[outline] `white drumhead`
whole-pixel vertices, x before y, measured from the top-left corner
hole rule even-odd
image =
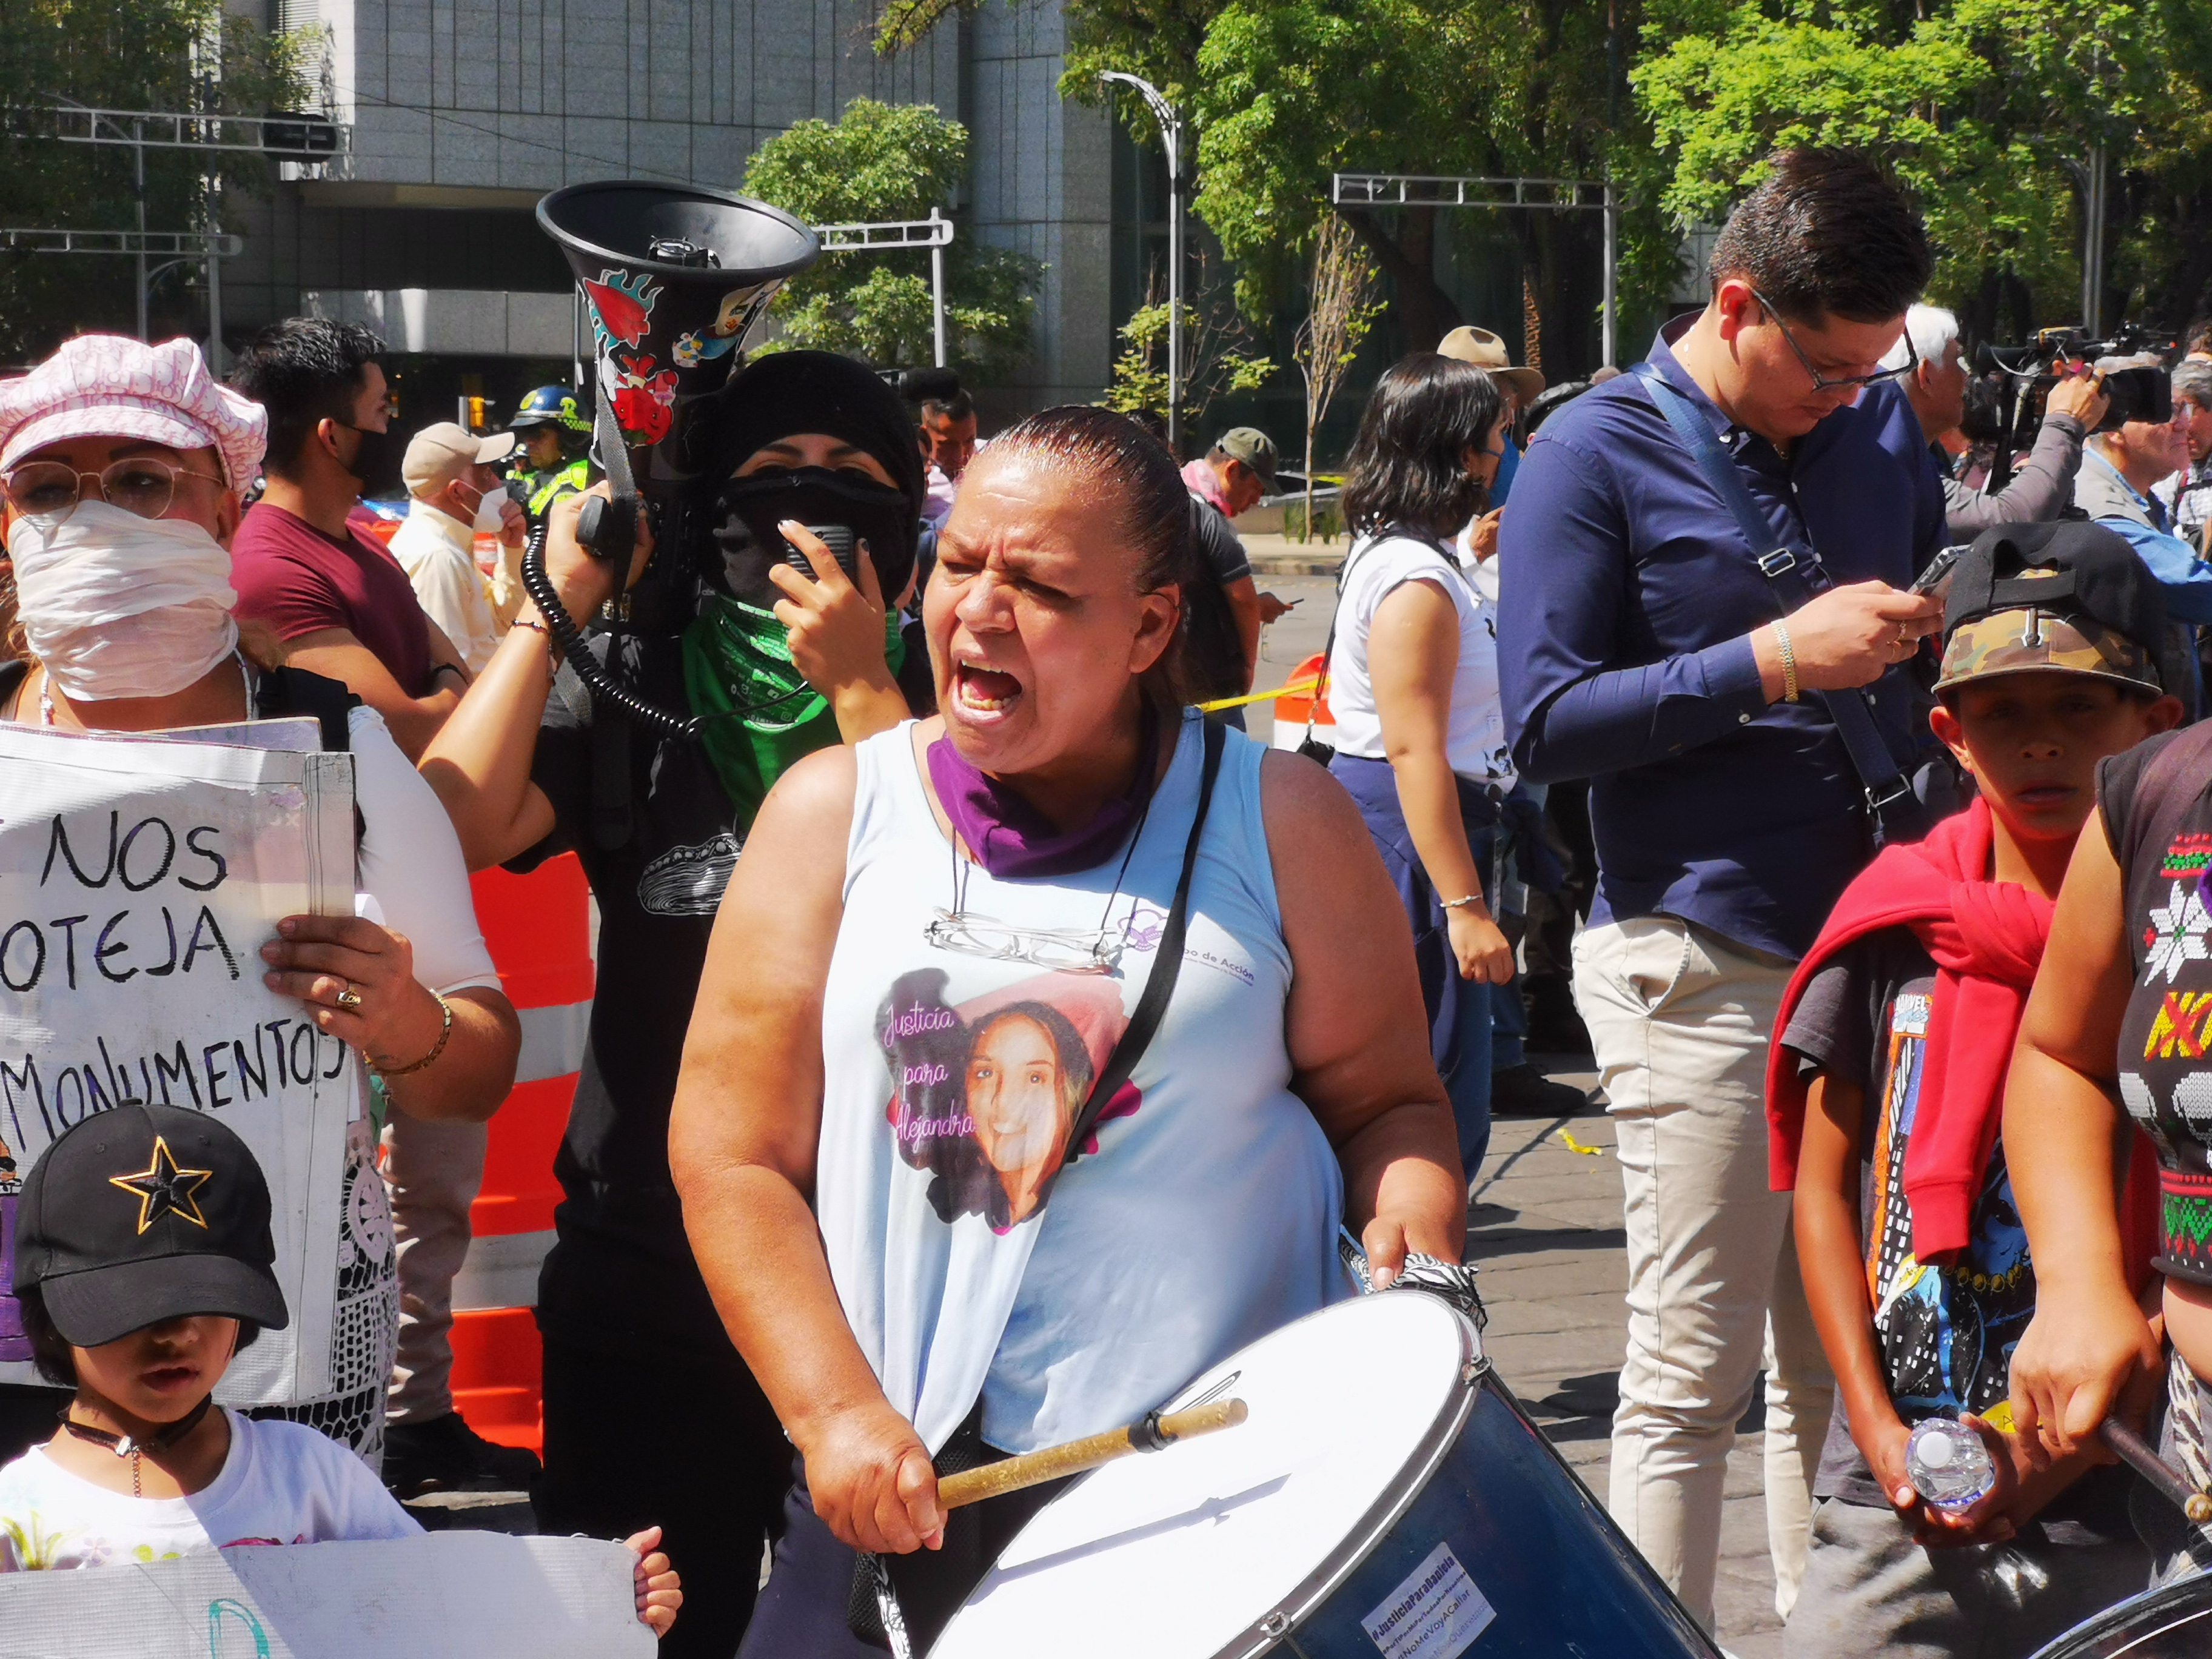
[[[1461,1370],[1479,1352],[1474,1328],[1439,1299],[1407,1291],[1365,1297],[1307,1317],[1256,1343],[1200,1377],[1174,1404],[1231,1395],[1245,1400],[1250,1416],[1241,1426],[1110,1464],[1091,1474],[1044,1509],[1015,1540],[932,1650],[931,1659],[988,1659],[1049,1651],[1057,1659],[1209,1659],[1327,1566],[1343,1567],[1346,1543],[1464,1396]]]

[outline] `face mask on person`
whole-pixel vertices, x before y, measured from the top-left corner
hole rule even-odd
[[[782,595],[767,578],[769,568],[786,560],[789,548],[776,526],[787,520],[810,526],[844,525],[867,544],[886,604],[896,602],[913,573],[915,509],[902,490],[850,474],[818,467],[804,468],[729,481],[716,495],[714,536],[723,555],[723,577],[729,593],[747,604],[769,609]]]
[[[473,516],[472,529],[475,533],[498,536],[503,529],[502,507],[509,497],[502,486],[482,491]],[[475,489],[474,485],[464,483],[464,489]]]
[[[8,533],[8,549],[16,576],[19,615],[31,650],[66,697],[75,702],[167,696],[193,684],[236,648],[230,554],[201,526],[184,520],[147,520],[102,501],[83,501],[59,523],[46,516],[17,518]]]
[[[398,477],[405,447],[399,434],[390,430],[380,432],[337,421],[334,425],[356,434],[357,446],[347,470],[355,481],[358,491],[364,493],[377,483]]]

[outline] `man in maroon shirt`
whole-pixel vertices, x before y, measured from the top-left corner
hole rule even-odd
[[[416,758],[456,704],[470,679],[458,650],[424,614],[402,567],[383,546],[348,522],[363,489],[395,475],[400,450],[389,426],[387,387],[378,358],[383,343],[366,329],[315,318],[293,318],[264,329],[240,356],[230,383],[268,410],[270,435],[264,495],[246,514],[232,549],[238,614],[268,622],[289,647],[290,664],[343,682],[382,716],[404,752]]]
[[[424,614],[404,570],[385,548],[348,522],[362,489],[396,481],[404,447],[391,432],[380,342],[365,328],[296,317],[266,328],[239,358],[230,381],[267,410],[270,433],[264,497],[246,514],[231,545],[238,614],[268,621],[289,646],[291,664],[341,681],[381,715],[404,751],[416,759],[458,703],[471,679],[453,642]],[[398,1248],[401,1322],[384,1440],[383,1479],[404,1498],[432,1489],[525,1490],[539,1468],[535,1455],[482,1440],[456,1411],[450,1389],[452,1284],[471,1243],[471,1206],[480,1187],[488,1138],[484,1126],[422,1121],[395,1109],[385,1127],[386,1175]]]

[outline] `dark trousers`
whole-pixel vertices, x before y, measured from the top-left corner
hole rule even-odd
[[[784,1531],[775,1547],[773,1569],[742,1651],[742,1659],[881,1659],[889,1648],[855,1636],[848,1621],[857,1558],[815,1513],[804,1484],[794,1486],[786,1499]],[[915,1652],[924,1655],[1023,1527],[1070,1482],[1063,1479],[950,1511],[942,1550],[889,1559],[888,1565]],[[986,1462],[1005,1454],[988,1452]]]
[[[1465,1176],[1472,1182],[1485,1155],[1490,1134],[1492,1012],[1491,987],[1462,979],[1449,940],[1443,898],[1431,885],[1415,850],[1397,795],[1395,775],[1389,763],[1337,753],[1329,769],[1352,796],[1405,908],[1414,934],[1415,958],[1431,1035],[1432,1057],[1451,1100]],[[1497,812],[1478,787],[1462,778],[1457,785],[1462,820],[1478,873],[1487,885]]]
[[[544,1472],[532,1497],[540,1532],[619,1540],[653,1524],[664,1528],[664,1547],[683,1580],[684,1606],[659,1652],[662,1659],[732,1659],[753,1613],[764,1545],[781,1527],[781,1500],[790,1483],[790,1448],[759,1386],[733,1352],[726,1362],[678,1345],[633,1339],[617,1354],[565,1344],[548,1335],[544,1357]]]

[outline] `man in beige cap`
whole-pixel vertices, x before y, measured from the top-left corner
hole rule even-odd
[[[1500,384],[1514,404],[1516,414],[1525,413],[1535,398],[1546,389],[1547,381],[1540,369],[1511,366],[1505,342],[1496,333],[1482,328],[1463,325],[1449,331],[1437,344],[1437,354],[1486,369]],[[1489,494],[1493,511],[1504,505],[1522,453],[1509,432],[1496,477]]]
[[[511,457],[519,441],[512,431],[481,437],[454,423],[442,422],[421,429],[408,444],[400,471],[411,500],[409,515],[391,542],[391,551],[404,569],[425,612],[453,643],[471,674],[481,672],[495,649],[520,599],[514,568],[524,543],[526,518],[504,489],[497,465]],[[502,546],[501,568],[497,581],[489,585],[475,563],[474,542],[478,532],[499,535]]]

